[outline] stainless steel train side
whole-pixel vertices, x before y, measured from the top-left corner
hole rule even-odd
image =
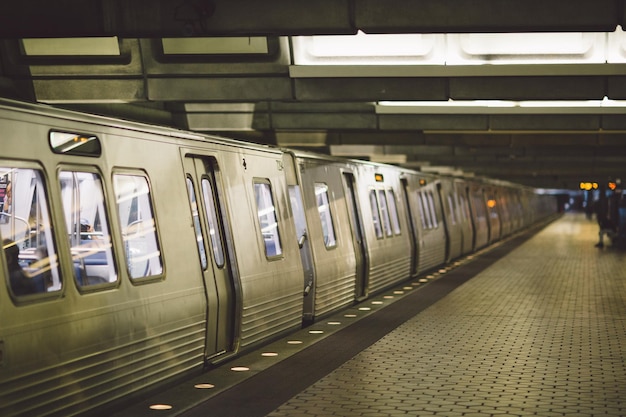
[[[295,222],[299,222],[300,249],[303,262],[306,266],[307,258],[312,260],[311,271],[304,283],[304,319],[308,321],[354,303],[357,293],[357,272],[362,273],[357,266],[358,259],[363,259],[355,253],[359,249],[353,240],[353,227],[345,182],[345,176],[354,174],[354,165],[346,161],[302,152],[287,152],[288,162],[296,173],[290,187],[292,207]]]
[[[435,175],[424,173],[407,173],[406,175],[409,204],[413,214],[414,227],[416,231],[417,243],[417,264],[416,273],[419,274],[443,264],[446,259],[446,248],[448,244],[446,233],[445,220],[438,187],[439,181]]]
[[[187,180],[192,180],[203,215],[199,216],[201,225],[196,234],[198,240],[203,240],[208,248],[199,262],[213,265],[203,267],[205,282],[214,280],[214,296],[208,298],[209,309],[224,305],[221,294],[238,293],[233,289],[240,285],[239,300],[227,301],[227,307],[221,311],[214,311],[220,318],[236,317],[239,323],[233,334],[236,344],[243,348],[256,344],[278,333],[300,326],[302,311],[302,268],[297,248],[295,227],[290,210],[289,193],[285,177],[282,152],[274,149],[233,144],[208,145],[204,143],[196,143],[181,149],[181,155],[187,174]],[[220,236],[224,242],[226,259],[216,251],[213,242],[220,244],[219,230],[210,223],[210,209],[214,206],[221,210],[221,230],[229,232]],[[228,343],[220,349],[215,349],[214,355],[218,355],[228,347]],[[224,319],[217,319],[218,325]],[[216,189],[211,192],[211,184]]]
[[[412,228],[408,223],[409,216],[407,212],[408,206],[405,200],[403,186],[401,182],[401,170],[395,167],[363,162],[358,165],[356,180],[356,196],[364,220],[364,235],[368,260],[367,285],[369,293],[375,293],[411,276],[413,235]]]
[[[282,151],[225,141],[217,141],[172,130],[156,128],[27,105],[0,105],[3,145],[0,160],[1,173],[13,179],[13,202],[10,212],[2,212],[2,234],[5,251],[1,267],[7,283],[0,291],[0,406],[3,415],[76,415],[188,373],[200,371],[207,360],[216,362],[244,348],[301,325],[302,312],[302,269],[296,245],[288,244],[296,239],[282,165]],[[19,257],[19,266],[29,287],[14,285],[13,264],[7,255],[14,250]],[[49,275],[39,289],[29,285],[45,273]],[[43,245],[47,256],[35,255]]]
[[[441,177],[437,182],[437,196],[440,200],[440,203],[443,211],[444,225],[446,236],[446,240],[445,261],[446,263],[461,256],[462,251],[464,224],[466,224],[461,217],[459,217],[458,201],[453,179],[448,177]]]
[[[455,193],[454,193],[457,203],[457,218],[461,225],[460,229],[461,235],[461,255],[465,255],[471,253],[474,249],[473,243],[474,237],[474,223],[471,216],[470,205],[468,195],[468,185],[466,181],[459,178],[453,179]]]
[[[491,222],[487,210],[483,183],[477,180],[469,180],[468,195],[471,215],[474,225],[474,232],[473,247],[475,251],[488,245],[490,241],[490,228]]]
[[[3,416],[67,416],[98,412],[103,407],[220,362],[311,321],[477,249],[554,213],[554,199],[520,186],[484,180],[444,177],[381,164],[291,151],[9,101],[0,101],[0,179],[12,185],[0,195],[0,236],[4,242],[0,263],[4,284],[0,286],[0,410]]]
[[[33,206],[4,214],[5,225],[24,224],[22,228],[2,228],[2,239],[11,238],[22,253],[29,256],[42,246],[48,253],[23,269],[33,269],[31,274],[49,272],[53,275],[39,288],[19,292],[12,282],[0,289],[0,344],[2,366],[0,370],[0,405],[4,415],[73,415],[127,395],[150,384],[155,384],[202,365],[205,351],[206,309],[204,285],[196,263],[179,261],[195,251],[190,209],[182,211],[171,202],[188,200],[180,179],[185,177],[173,143],[152,132],[135,132],[108,126],[103,121],[35,108],[19,111],[3,106],[0,110],[3,141],[0,163],[5,174],[16,180],[13,194]],[[100,142],[102,151],[82,156],[72,151],[73,142],[59,147],[59,153],[52,152],[50,140],[56,134],[77,137],[75,144]],[[141,197],[133,203],[134,219],[143,214],[145,223],[132,225],[118,214],[129,207],[121,200],[134,198],[133,194]],[[155,235],[159,236],[148,245],[139,244],[139,240]],[[83,232],[83,218],[91,222],[92,230]],[[6,261],[2,271],[15,268]],[[22,178],[30,175],[30,187]],[[33,270],[37,261],[43,266]],[[133,186],[136,190],[121,190]]]

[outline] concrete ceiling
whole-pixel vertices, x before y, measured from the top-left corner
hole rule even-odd
[[[24,0],[12,3],[0,16],[0,95],[93,112],[283,146],[302,147],[345,156],[361,157],[428,170],[459,170],[546,188],[576,189],[580,181],[603,181],[626,177],[626,112],[623,108],[567,107],[503,107],[441,106],[443,102],[474,100],[538,101],[559,100],[626,100],[626,61],[489,65],[401,64],[397,65],[343,64],[299,65],[296,60],[299,36],[368,33],[448,34],[444,44],[454,42],[453,34],[527,32],[614,32],[617,26],[626,27],[625,0],[528,0],[523,2],[506,0],[465,1],[459,0],[279,0],[273,1],[243,0],[68,0],[46,1]],[[165,39],[200,39],[219,36],[226,51],[207,55],[169,51]],[[97,52],[65,53],[63,41],[49,38],[105,39]],[[380,106],[381,101],[432,101],[432,107]],[[250,37],[245,52],[236,53],[241,36]],[[626,41],[613,48],[626,57]],[[258,50],[251,46],[258,36],[263,44]],[[39,37],[53,43],[39,44]]]

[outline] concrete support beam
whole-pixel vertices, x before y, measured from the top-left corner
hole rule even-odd
[[[70,0],[23,0],[6,5],[0,15],[0,37],[59,37],[84,36],[156,37],[277,34],[282,35],[347,34],[361,30],[367,33],[431,33],[525,31],[612,31],[617,25],[625,22],[623,0],[527,0],[523,2],[515,0],[490,0],[481,2],[425,0],[275,0],[269,1],[247,0],[102,0],[98,1]]]

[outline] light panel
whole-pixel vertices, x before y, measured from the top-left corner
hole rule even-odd
[[[163,53],[167,55],[217,55],[226,54],[230,55],[245,54],[268,54],[268,45],[266,37],[194,37],[192,38],[162,38]]]
[[[117,37],[98,37],[82,38],[79,37],[75,38],[26,38],[21,40],[22,44],[23,52],[26,56],[46,56],[50,57],[57,56],[102,56],[111,57],[120,55],[120,49]]]
[[[491,65],[536,64],[589,64],[626,63],[626,35],[619,25],[614,32],[523,33],[478,33],[456,34],[365,34],[360,32],[355,35],[313,36],[293,37],[294,61],[296,65],[474,65],[487,64]]]
[[[620,114],[626,114],[626,100],[612,100],[605,97],[603,100],[577,100],[537,101],[516,101],[496,100],[456,101],[452,100],[444,101],[380,101],[375,105],[377,114],[498,114]]]

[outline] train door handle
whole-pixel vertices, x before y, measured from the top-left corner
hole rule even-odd
[[[311,278],[307,284],[304,289],[303,296],[306,296],[311,292],[313,284],[313,280]]]
[[[300,238],[299,237],[298,244],[299,248],[302,249],[305,241],[306,241],[307,237],[307,233],[305,231]]]

